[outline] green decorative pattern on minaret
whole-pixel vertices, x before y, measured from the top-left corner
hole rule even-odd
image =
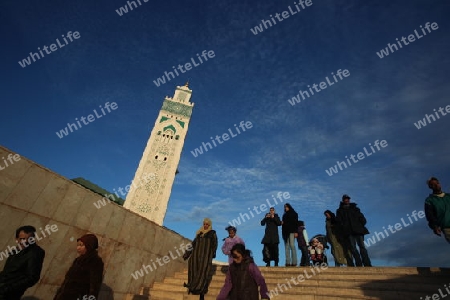
[[[169,119],[168,117],[162,116],[160,120],[160,123],[165,121]]]
[[[190,118],[190,117],[192,113],[192,106],[182,104],[167,100],[166,99],[163,103],[162,110],[172,113],[184,116]]]
[[[184,128],[185,122],[178,120],[176,120],[177,124],[178,122],[182,128]]]
[[[172,125],[170,125],[163,128],[164,133],[167,129],[170,129],[174,131],[175,134],[176,132],[176,130],[174,126]]]

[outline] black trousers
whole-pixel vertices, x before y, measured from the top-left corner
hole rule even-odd
[[[310,266],[310,262],[308,250],[308,248],[305,244],[305,246],[302,246],[299,248],[301,252],[301,259],[300,266]]]
[[[268,263],[272,260],[276,262],[277,264],[279,261],[279,244],[264,244],[263,251],[262,250],[263,257],[263,261],[267,263]]]

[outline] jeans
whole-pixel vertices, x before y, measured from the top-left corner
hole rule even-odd
[[[291,265],[297,265],[297,254],[296,250],[295,245],[296,238],[294,237],[294,233],[290,233],[287,240],[285,242],[285,252],[286,262],[286,266]]]
[[[444,235],[444,236],[448,243],[450,243],[450,228],[446,228],[442,229],[442,231]]]
[[[368,253],[365,247],[364,240],[364,235],[350,235],[349,237],[350,249],[355,260],[355,262],[356,266],[360,266],[365,265],[363,266],[369,267],[371,266],[371,262],[369,258]],[[359,248],[359,253],[356,247],[356,243],[357,244]]]

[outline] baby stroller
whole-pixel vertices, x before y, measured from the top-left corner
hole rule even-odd
[[[322,234],[317,234],[319,235],[316,235],[310,239],[309,244],[308,250],[310,258],[312,265],[320,265],[323,263],[328,264],[326,253],[326,249],[329,249],[328,242],[326,236]],[[312,242],[316,239],[324,246],[322,250],[321,247],[315,247]]]

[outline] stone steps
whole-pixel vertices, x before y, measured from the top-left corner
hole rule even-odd
[[[425,299],[425,295],[439,294],[439,288],[444,295],[448,294],[443,284],[450,285],[450,269],[430,268],[379,267],[365,268],[342,268],[330,267],[313,271],[308,267],[259,267],[265,279],[269,290],[272,294],[272,298],[283,300],[296,300],[300,297],[304,300],[319,300],[328,299],[332,300],[357,299],[390,300],[396,300]],[[163,282],[156,282],[150,290],[151,300],[198,300],[198,296],[187,294],[187,289],[183,287],[183,283],[187,281],[187,269],[164,279]],[[205,300],[215,300],[225,280],[226,267],[217,266]],[[299,283],[299,275],[303,276],[303,281]],[[295,283],[290,278],[295,278]]]

